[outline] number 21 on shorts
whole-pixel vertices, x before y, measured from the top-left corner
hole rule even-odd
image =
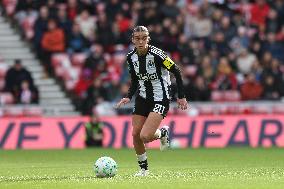
[[[160,113],[158,114],[163,114],[165,109],[165,106],[164,106],[160,104],[155,104],[155,106],[153,110],[153,112]]]

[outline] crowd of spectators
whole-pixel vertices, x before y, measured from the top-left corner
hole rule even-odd
[[[152,44],[166,51],[182,69],[185,80],[185,87],[187,99],[191,101],[207,101],[212,100],[212,92],[233,91],[239,93],[240,100],[280,100],[284,95],[284,0],[278,0],[156,0],[46,0],[20,0],[17,5],[14,17],[20,25],[24,27],[26,17],[34,19],[32,35],[27,35],[31,40],[39,57],[44,63],[49,73],[54,72],[51,62],[51,56],[55,53],[60,53],[64,52],[71,56],[75,53],[85,53],[87,57],[81,70],[79,79],[73,90],[84,108],[84,113],[90,113],[90,107],[102,101],[114,101],[126,94],[129,78],[123,58],[132,47],[130,40],[132,29],[135,25],[146,25],[149,30]],[[175,91],[173,86],[173,97]]]

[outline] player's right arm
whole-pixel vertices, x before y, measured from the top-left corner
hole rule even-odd
[[[131,99],[133,95],[134,95],[138,88],[138,80],[135,74],[135,71],[133,66],[130,61],[127,60],[128,67],[129,73],[131,77],[131,81],[127,96],[126,97],[121,99],[119,103],[117,103],[116,107],[118,108],[122,105],[126,104],[126,103],[130,102]]]
[[[130,99],[131,99],[133,95],[134,95],[138,88],[138,80],[136,76],[133,64],[132,65],[131,61],[127,60],[128,67],[129,73],[131,77],[131,81],[127,96],[126,97]]]

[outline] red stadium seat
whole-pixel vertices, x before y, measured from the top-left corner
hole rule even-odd
[[[63,68],[63,71],[62,76],[64,80],[76,80],[76,82],[79,78],[81,71],[81,69],[77,67],[72,67],[68,69],[67,68]]]
[[[235,90],[230,90],[228,91],[224,91],[224,100],[227,101],[239,101],[241,100],[241,96],[239,91]]]
[[[223,93],[221,91],[217,91],[215,90],[211,92],[211,100],[214,101],[223,101]]]
[[[226,91],[212,91],[211,96],[211,100],[214,101],[228,101],[230,102],[235,101],[239,101],[241,100],[241,96],[239,91],[233,90],[228,90]]]
[[[33,106],[25,106],[23,109],[23,114],[26,116],[32,116],[36,117],[37,116],[41,116],[43,115],[43,111],[41,107]]]
[[[76,85],[77,81],[71,80],[65,80],[65,86],[68,91],[69,89],[69,91],[74,89]]]
[[[272,113],[277,114],[284,114],[284,106],[282,105],[275,105],[274,107],[273,105],[272,112]]]
[[[85,60],[87,57],[86,53],[74,53],[71,57],[71,59],[72,65],[82,67],[84,64]]]
[[[31,39],[32,39],[34,35],[34,31],[33,27],[36,19],[36,17],[28,16],[30,17],[28,17],[23,20],[22,27],[24,29],[25,37],[30,40]]]
[[[56,67],[60,65],[62,65],[63,60],[64,61],[68,61],[67,60],[69,61],[69,57],[67,53],[56,53],[52,55],[51,61],[53,66]]]
[[[0,91],[4,89],[5,85],[5,80],[2,78],[0,78]]]
[[[7,69],[8,71],[8,66],[7,65],[0,62],[0,78],[4,78],[6,74]]]
[[[55,73],[56,75],[64,80],[65,88],[66,86],[67,90],[71,90],[75,88],[74,87],[78,80],[81,72],[81,66],[75,66],[71,64],[79,65],[83,65],[86,55],[82,53],[78,53],[73,55],[71,58],[72,61],[70,61],[70,59],[67,53],[57,53],[52,56],[52,64],[54,67]]]
[[[23,108],[18,106],[11,106],[7,107],[4,107],[3,115],[9,117],[19,117],[24,115]]]
[[[14,13],[18,0],[3,0],[3,4],[6,11],[6,12],[9,16],[14,14]]]
[[[271,108],[265,104],[259,103],[258,103],[254,105],[253,108],[253,113],[256,114],[268,114],[272,113],[271,110]]]
[[[14,98],[12,94],[8,92],[4,92],[0,93],[0,104],[12,104],[14,102]]]
[[[61,78],[63,77],[63,74],[65,70],[63,67],[59,66],[58,66],[54,68],[55,70],[56,77],[57,76]]]
[[[63,73],[63,78],[65,82],[65,86],[67,90],[73,90],[77,82],[78,82],[81,71],[81,69],[77,67],[74,67],[67,70]]]
[[[72,70],[66,70],[68,69],[64,68],[61,70],[63,71],[61,77],[64,78],[62,79],[66,81],[67,80],[72,80],[72,77],[70,71]]]

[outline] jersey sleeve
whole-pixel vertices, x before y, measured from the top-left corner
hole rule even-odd
[[[133,66],[129,60],[127,60],[128,68],[131,79],[131,81],[127,96],[127,98],[131,99],[133,95],[134,95],[138,88],[138,80],[135,74],[135,71]]]
[[[166,53],[163,54],[165,54],[165,58],[161,58],[161,62],[162,66],[163,67],[172,73],[173,73],[176,79],[177,86],[178,98],[180,99],[185,97],[183,83],[182,76],[179,67],[171,60],[169,56],[166,55]]]

